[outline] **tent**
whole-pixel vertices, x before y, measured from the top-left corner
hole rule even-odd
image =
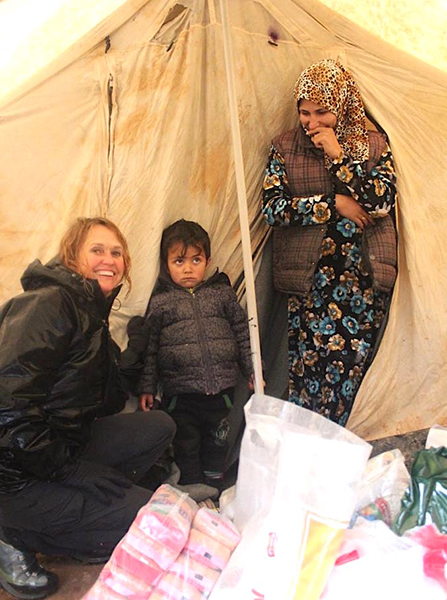
[[[143,313],[158,271],[158,250],[162,228],[180,217],[197,220],[211,233],[213,265],[227,272],[234,283],[242,281],[242,254],[219,2],[212,0],[115,0],[84,5],[69,15],[64,4],[30,41],[26,64],[9,79],[0,96],[0,188],[2,196],[0,231],[0,301],[20,292],[19,278],[26,265],[36,257],[46,260],[55,254],[60,236],[74,216],[102,214],[117,222],[129,240],[133,263],[134,286],[112,318],[115,338],[125,345],[125,326],[130,316]],[[447,160],[442,148],[447,135],[447,75],[378,39],[315,0],[228,0],[252,250],[256,270],[269,262],[268,230],[259,215],[260,186],[271,137],[295,125],[296,115],[291,89],[300,70],[323,57],[339,58],[354,74],[369,112],[388,133],[399,176],[399,272],[388,323],[378,354],[360,389],[348,427],[367,440],[428,427],[435,422],[447,425],[447,343],[446,256],[443,251],[445,217],[442,206],[447,185]],[[281,335],[264,320],[263,345],[267,353],[278,346]],[[270,279],[258,277],[258,302],[270,301]],[[269,393],[280,394],[270,386]]]

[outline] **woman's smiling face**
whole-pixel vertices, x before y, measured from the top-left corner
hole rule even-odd
[[[299,120],[305,131],[311,131],[317,127],[328,127],[332,129],[335,129],[337,123],[337,119],[335,115],[323,106],[321,105],[305,99],[301,99],[298,106]]]
[[[79,252],[78,261],[78,270],[85,278],[97,280],[105,296],[110,295],[114,288],[120,284],[123,278],[124,272],[124,264],[123,249],[115,233],[104,226],[100,225],[96,225],[89,230]]]

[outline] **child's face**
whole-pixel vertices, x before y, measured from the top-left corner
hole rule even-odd
[[[205,270],[210,261],[206,258],[203,248],[196,246],[189,246],[185,249],[181,242],[170,247],[168,251],[167,262],[168,271],[173,282],[185,288],[193,288],[200,284],[205,279]]]

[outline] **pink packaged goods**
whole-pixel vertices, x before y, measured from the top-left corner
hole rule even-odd
[[[185,546],[177,559],[163,576],[150,596],[150,600],[206,600],[210,595],[222,571],[228,563],[232,551],[240,540],[240,536],[231,522],[217,512],[202,508],[197,512]]]
[[[164,484],[158,488],[148,504],[149,510],[140,510],[130,530],[137,529],[145,535],[159,542],[171,553],[178,555],[187,540],[192,521],[198,509],[197,505],[190,497],[168,485]],[[159,553],[152,557],[159,565],[166,569],[163,564],[157,560]]]
[[[187,542],[186,543],[184,550],[190,557],[199,562],[212,569],[222,571],[228,562],[231,555],[231,550],[225,546],[214,540],[209,536],[201,532],[194,528],[192,528]]]
[[[169,573],[176,575],[197,588],[203,593],[209,594],[213,588],[220,574],[220,571],[212,569],[204,564],[197,561],[190,557],[186,552],[182,552],[174,563],[169,569]]]
[[[192,526],[199,531],[209,536],[214,540],[224,545],[232,551],[239,544],[241,537],[239,533],[233,524],[229,519],[217,512],[204,507],[200,509],[196,514]]]
[[[151,559],[164,571],[172,564],[184,546],[189,534],[192,520],[197,510],[197,504],[186,495],[168,485],[162,485],[156,491],[147,505],[140,510],[128,533],[123,539],[121,545],[124,551],[140,559],[142,555]]]
[[[174,562],[186,543],[194,516],[198,509],[197,504],[186,495],[168,485],[162,485],[154,494],[148,504],[141,508],[129,531],[119,543],[102,571],[98,580],[84,600],[95,600],[99,597],[103,600],[117,600],[121,598],[146,599],[151,588],[156,585],[166,571]],[[101,590],[101,596],[97,595],[96,588]]]
[[[152,595],[152,587],[146,583],[135,578],[124,572],[118,577],[116,571],[112,572],[106,566],[101,573],[100,577],[88,593],[84,596],[82,600],[148,600]]]
[[[185,580],[173,573],[166,573],[157,586],[150,598],[152,600],[156,594],[165,594],[160,596],[166,600],[204,600],[204,597],[199,589]]]

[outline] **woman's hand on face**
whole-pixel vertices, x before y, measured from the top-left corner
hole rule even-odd
[[[361,206],[356,200],[349,196],[340,194],[335,194],[335,204],[337,212],[342,216],[352,220],[362,231],[366,227],[375,224],[373,219]]]
[[[140,407],[142,411],[147,412],[148,412],[153,408],[154,400],[154,395],[152,394],[141,394],[139,400]]]
[[[307,131],[307,134],[311,139],[315,146],[315,147],[323,149],[326,154],[332,159],[338,158],[342,152],[342,149],[335,135],[335,131],[331,127],[319,126]]]

